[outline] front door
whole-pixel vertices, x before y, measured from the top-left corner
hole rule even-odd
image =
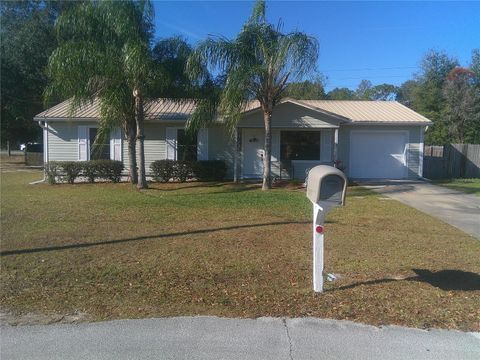
[[[263,173],[264,139],[264,129],[243,129],[242,135],[243,159],[243,177],[248,178],[258,178],[262,177]]]

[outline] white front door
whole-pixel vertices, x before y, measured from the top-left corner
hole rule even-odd
[[[263,173],[264,140],[264,129],[243,129],[242,136],[243,160],[242,162],[243,166],[243,177],[248,178],[257,178],[262,177]]]
[[[408,133],[405,131],[352,131],[350,137],[350,167],[349,176],[352,178],[375,179],[400,179],[408,177],[407,156]]]

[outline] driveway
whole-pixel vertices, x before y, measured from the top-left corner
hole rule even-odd
[[[439,219],[479,239],[480,239],[480,197],[473,194],[468,194],[429,183],[425,182],[392,181],[383,183],[365,183],[361,185],[412,207]]]
[[[180,317],[174,318],[111,321],[107,322],[57,325],[17,326],[1,326],[1,360],[16,359],[231,359],[358,359],[437,359],[480,359],[480,334],[443,330],[433,330],[429,331],[391,326],[381,328],[344,321],[324,320],[311,318],[289,319],[281,318],[231,319],[211,317]]]

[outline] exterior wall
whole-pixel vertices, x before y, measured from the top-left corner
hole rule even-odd
[[[393,130],[401,130],[408,131],[409,136],[407,154],[408,178],[414,179],[421,176],[422,168],[422,163],[421,159],[423,150],[423,133],[424,127],[420,126],[396,126],[366,125],[352,125],[350,126],[341,126],[339,130],[338,153],[338,159],[341,160],[345,168],[345,173],[349,176],[350,146],[350,132],[353,130],[369,130],[376,131],[380,130],[384,131]]]
[[[64,122],[52,122],[48,123],[49,128],[48,135],[48,157],[49,161],[79,161],[78,144],[78,126],[97,126],[98,122],[80,122],[66,121]],[[148,175],[150,169],[150,165],[153,161],[167,158],[166,157],[165,128],[172,125],[145,123],[145,150],[146,170]],[[127,171],[129,162],[128,153],[128,144],[124,138],[122,141],[122,160]]]
[[[350,132],[355,129],[362,130],[406,130],[409,134],[409,140],[407,162],[409,171],[408,178],[418,178],[422,173],[423,140],[424,126],[399,126],[351,125],[349,126],[341,126],[339,130],[338,149],[338,159],[342,161],[347,175],[349,171],[350,143]],[[48,161],[78,161],[78,126],[98,125],[95,121],[87,122],[66,121],[60,122],[53,121],[48,123],[49,130],[46,134],[47,138],[43,142],[48,145]],[[232,137],[221,125],[208,128],[208,159],[213,160],[224,160],[227,164],[228,170],[227,174],[228,178],[233,178],[234,150],[235,143]],[[150,165],[154,160],[166,159],[166,143],[165,136],[167,127],[182,127],[184,122],[160,123],[147,123],[145,125],[145,147],[146,167],[147,175],[150,171]],[[128,145],[123,139],[122,150],[122,157],[126,170],[128,170]],[[278,134],[282,127],[278,123],[284,123],[285,119],[278,120],[273,133]],[[272,162],[272,171],[275,176],[279,176],[279,166]],[[255,114],[260,117],[254,121],[262,121],[254,127],[263,127],[263,120],[260,114]],[[282,117],[288,115],[291,108],[285,108]],[[283,128],[292,130],[295,119],[290,122],[291,127]],[[295,170],[295,174],[304,172],[304,168]],[[274,157],[278,153],[277,149],[272,149]],[[300,165],[306,168],[311,166],[305,163]],[[283,119],[277,116],[272,123],[275,124],[276,119]],[[312,127],[313,122],[308,126],[302,127]],[[242,125],[246,124],[242,119]],[[320,122],[315,125],[321,126]],[[239,159],[243,158],[240,153]]]
[[[78,126],[84,125],[91,126],[97,125],[97,122],[80,122],[66,121],[64,122],[49,122],[48,127],[47,138],[45,143],[48,143],[48,157],[49,161],[76,161],[79,159],[78,130]]]
[[[290,103],[283,103],[274,108],[272,116],[272,128],[317,128],[337,126],[339,121],[336,118],[327,116],[315,111]],[[263,113],[260,110],[246,115],[239,123],[239,127],[264,127]]]
[[[208,129],[208,156],[209,160],[222,160],[226,162],[227,166],[227,178],[233,178],[234,172],[234,155],[235,143],[234,139],[224,127],[220,126],[213,126]]]
[[[157,160],[161,160],[166,159],[166,146],[165,135],[166,127],[175,125],[170,125],[154,123],[147,123],[146,121],[144,130],[145,138],[144,142],[145,160],[145,165],[146,173],[150,174],[150,167],[151,163]],[[126,170],[129,170],[129,163],[128,144],[125,138],[123,139],[122,150],[122,158]],[[138,145],[137,150],[138,152]]]
[[[272,163],[271,167],[272,175],[284,179],[294,178],[297,179],[305,179],[307,171],[313,167],[319,165],[333,165],[334,147],[334,129],[330,128],[274,128],[272,131]],[[305,131],[320,132],[320,147],[319,160],[294,160],[290,162],[280,161],[281,143],[281,132],[284,131]],[[240,176],[248,178],[257,178],[261,175],[257,174],[253,175],[249,173],[243,165]],[[242,141],[242,152],[245,146],[249,146],[247,141]],[[245,130],[250,128],[242,128],[238,130],[245,136]],[[259,146],[263,147],[263,135]],[[240,159],[244,159],[243,154]]]

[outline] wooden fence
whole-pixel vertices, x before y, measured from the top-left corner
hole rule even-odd
[[[424,151],[423,174],[424,178],[433,179],[462,178],[480,178],[480,144],[450,144],[443,146],[425,146]]]

